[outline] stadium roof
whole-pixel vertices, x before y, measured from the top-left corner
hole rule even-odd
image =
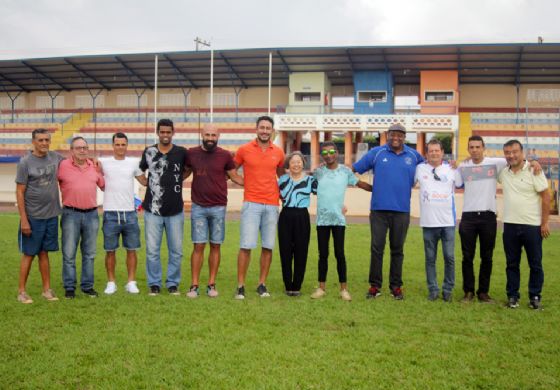
[[[369,70],[388,70],[392,72],[395,84],[419,84],[420,70],[459,70],[459,84],[527,84],[560,83],[560,43],[526,44],[477,44],[455,45],[302,48],[284,48],[221,50],[214,51],[214,86],[238,88],[264,87],[268,86],[269,53],[272,53],[272,86],[288,86],[288,75],[293,72],[326,72],[333,85],[353,85],[352,75],[354,71]],[[191,51],[184,52],[83,56],[12,60],[0,60],[0,92],[65,91],[89,89],[154,88],[154,58],[158,54],[158,88],[201,88],[210,86],[210,51]]]

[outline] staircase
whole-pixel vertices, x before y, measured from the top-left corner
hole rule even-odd
[[[72,137],[74,133],[78,133],[82,127],[92,120],[93,114],[89,113],[74,113],[72,117],[61,126],[56,132],[51,135],[51,144],[54,150],[68,150],[68,140]]]

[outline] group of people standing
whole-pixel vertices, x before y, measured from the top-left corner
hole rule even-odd
[[[50,150],[50,133],[42,128],[32,132],[33,149],[21,159],[17,169],[16,193],[21,222],[19,232],[21,259],[18,301],[32,303],[25,289],[32,260],[37,255],[43,284],[43,297],[48,300],[58,300],[51,287],[48,252],[58,250],[58,214],[62,233],[63,283],[66,298],[74,299],[76,287],[76,255],[79,246],[82,256],[81,291],[92,298],[98,295],[93,285],[93,269],[99,223],[96,194],[98,188],[104,190],[103,215],[103,238],[108,282],[104,292],[109,295],[118,291],[115,276],[116,251],[121,237],[129,276],[124,290],[133,294],[139,293],[136,277],[137,251],[140,247],[140,232],[134,196],[134,180],[147,187],[143,202],[146,250],[146,272],[149,295],[159,295],[164,285],[170,295],[179,295],[184,233],[183,181],[192,174],[191,238],[193,245],[191,257],[191,284],[185,296],[196,299],[200,294],[200,276],[205,248],[209,243],[207,296],[218,297],[216,280],[225,233],[228,178],[244,188],[244,200],[241,212],[236,299],[244,299],[246,278],[252,251],[261,239],[260,272],[256,291],[261,298],[270,296],[266,283],[277,234],[285,293],[289,296],[300,296],[306,269],[311,227],[309,212],[311,194],[317,195],[318,286],[311,295],[314,300],[325,297],[330,236],[333,240],[341,300],[352,300],[347,285],[345,250],[345,195],[348,185],[372,192],[370,217],[371,237],[371,256],[367,297],[373,299],[381,295],[383,279],[383,256],[388,233],[390,253],[389,289],[395,300],[402,300],[404,246],[410,221],[410,200],[412,188],[418,183],[420,190],[420,224],[423,229],[428,299],[433,301],[440,297],[436,271],[437,246],[441,239],[445,263],[442,295],[443,301],[451,301],[455,281],[454,258],[455,226],[455,187],[465,187],[464,206],[459,230],[463,255],[463,301],[470,302],[476,297],[473,266],[477,237],[480,241],[481,264],[477,297],[480,302],[493,302],[488,294],[496,234],[496,182],[501,181],[504,189],[504,247],[506,255],[508,307],[517,307],[519,300],[519,266],[522,247],[527,252],[531,272],[529,286],[530,307],[539,308],[543,281],[542,260],[542,238],[548,237],[548,185],[539,165],[525,162],[522,144],[513,139],[504,145],[505,159],[484,158],[484,141],[477,135],[468,139],[469,158],[456,169],[443,161],[443,146],[435,139],[427,144],[427,161],[415,150],[405,145],[406,129],[399,124],[389,127],[387,144],[372,149],[351,167],[339,164],[336,144],[324,141],[320,151],[323,164],[309,175],[305,173],[305,158],[299,151],[287,155],[273,143],[274,123],[272,118],[263,115],[256,120],[256,139],[241,146],[234,155],[218,146],[219,130],[212,124],[205,125],[201,133],[201,145],[188,150],[172,142],[175,132],[172,120],[162,118],[157,125],[158,143],[145,149],[140,159],[127,156],[128,137],[123,133],[113,134],[113,156],[90,160],[87,141],[79,136],[72,139],[68,159]],[[167,240],[168,260],[165,284],[162,275],[161,247],[164,230]],[[359,180],[355,173],[373,172],[373,184]]]

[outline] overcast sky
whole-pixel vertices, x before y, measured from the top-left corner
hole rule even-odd
[[[430,0],[416,1],[394,0],[285,0],[276,1],[256,0],[51,0],[0,0],[0,59],[47,57],[88,54],[129,53],[173,51],[190,51],[195,49],[194,38],[198,36],[211,42],[214,49],[314,46],[348,46],[461,43],[514,43],[537,42],[537,36],[543,36],[545,43],[560,42],[560,31],[558,19],[560,12],[560,0]]]

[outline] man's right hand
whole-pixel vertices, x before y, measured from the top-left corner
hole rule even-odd
[[[29,222],[26,220],[22,220],[20,224],[21,228],[21,231],[24,236],[30,236],[32,231]]]

